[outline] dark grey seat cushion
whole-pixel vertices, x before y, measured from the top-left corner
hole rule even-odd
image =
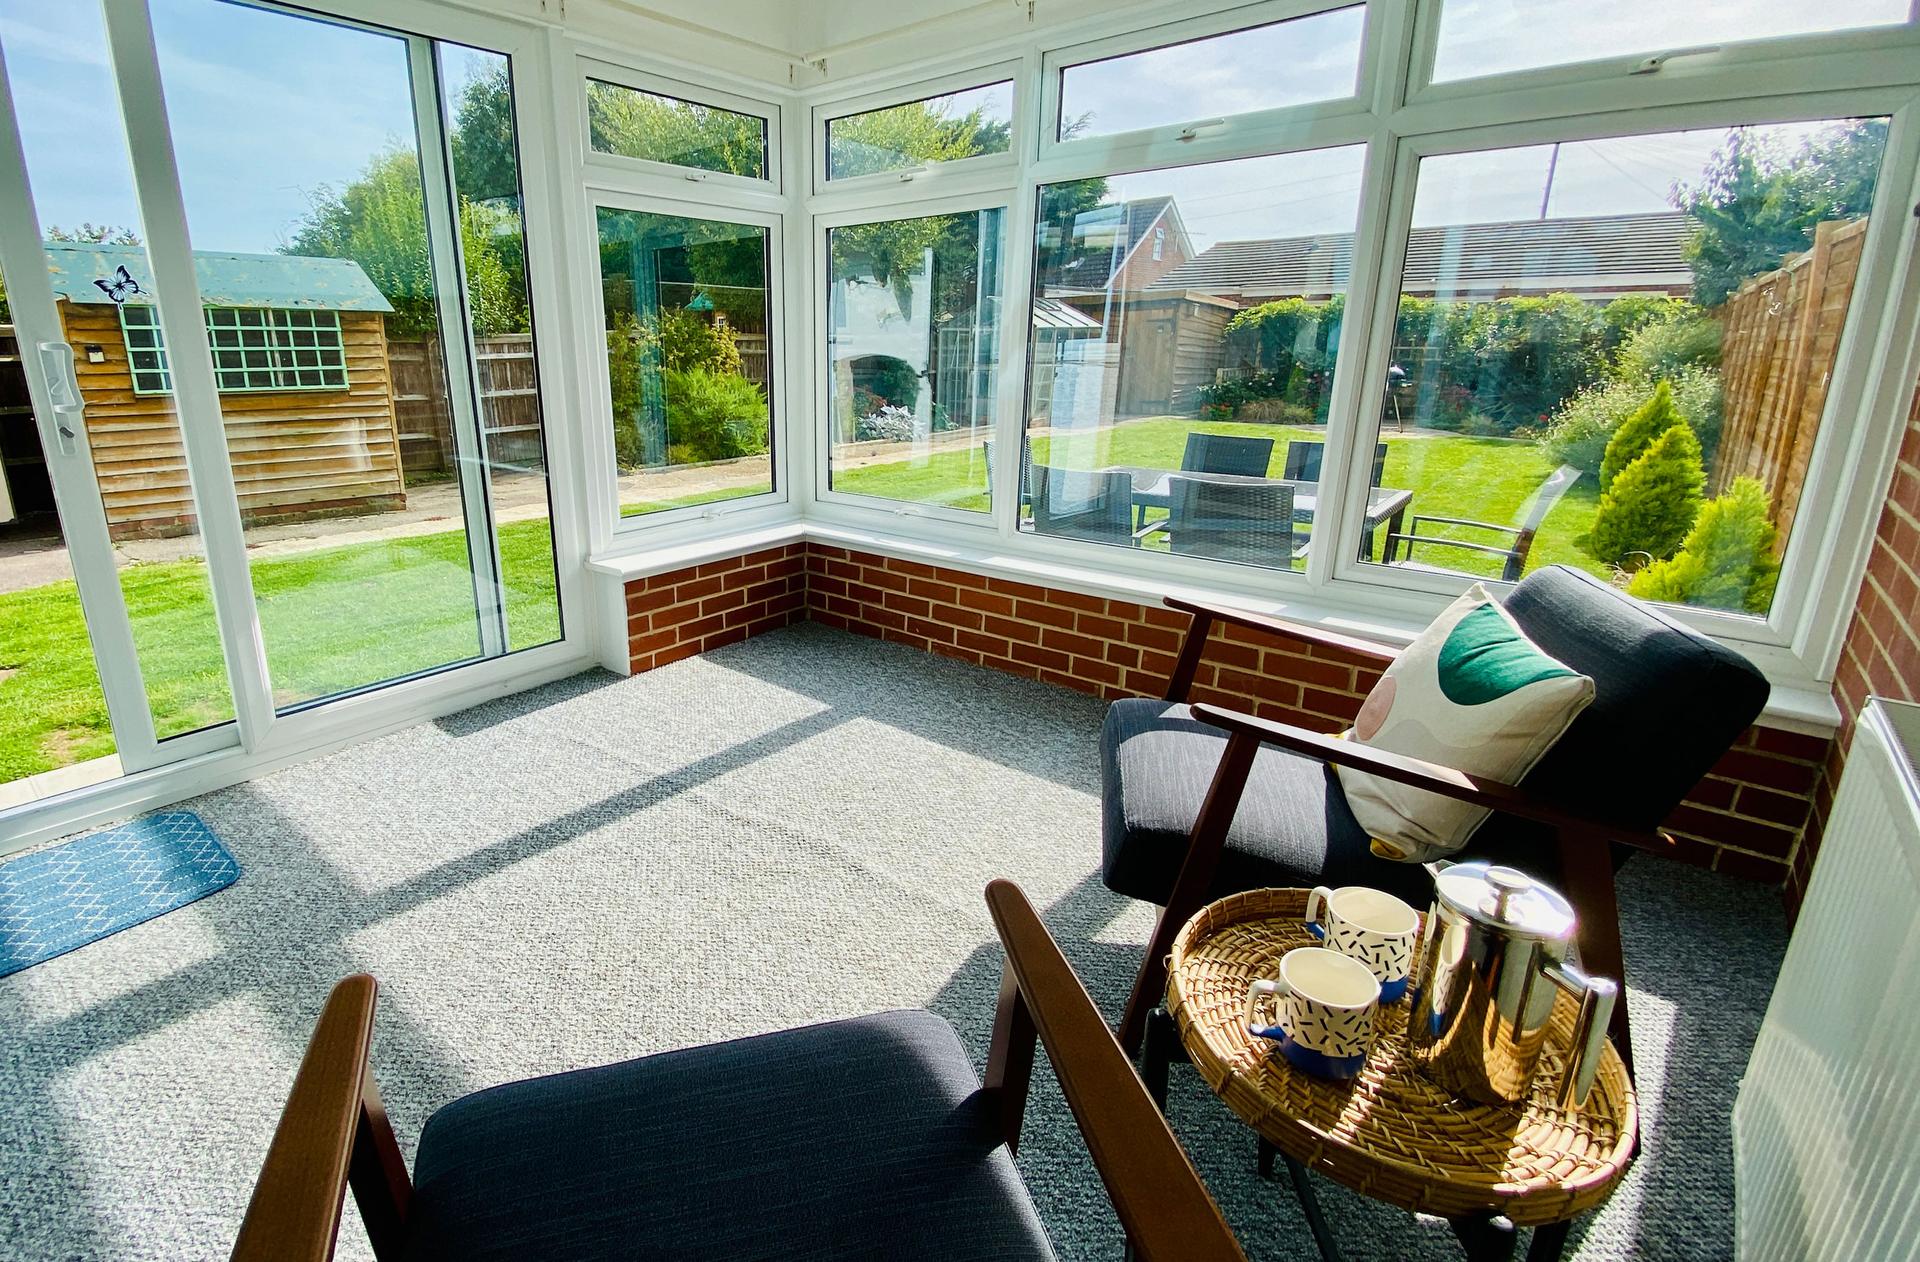
[[[1189,835],[1226,744],[1226,733],[1193,720],[1187,707],[1159,700],[1123,699],[1110,706],[1101,735],[1103,782],[1103,882],[1118,894],[1164,904],[1186,855]],[[1258,753],[1217,870],[1209,899],[1260,886],[1366,883],[1424,904],[1432,890],[1423,868],[1375,859],[1337,784],[1323,763],[1265,746]]]
[[[1010,1156],[997,1138],[968,1056],[950,1026],[931,1013],[902,1011],[809,1027],[504,1085],[462,1098],[437,1111],[425,1126],[415,1167],[416,1191],[406,1256],[411,1259],[620,1259],[643,1258],[818,1259],[834,1258],[1048,1259],[1055,1256]]]

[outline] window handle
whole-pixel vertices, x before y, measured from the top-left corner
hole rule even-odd
[[[64,342],[43,342],[36,345],[48,387],[58,448],[63,455],[77,454],[77,439],[83,411],[75,373],[75,357],[71,346]]]
[[[1710,54],[1722,51],[1722,46],[1717,45],[1695,46],[1665,51],[1651,55],[1639,61],[1629,73],[1633,75],[1643,75],[1657,73],[1670,61],[1677,58],[1683,58]]]
[[[1192,124],[1182,129],[1177,135],[1176,139],[1181,142],[1190,142],[1205,134],[1210,134],[1226,129],[1228,120],[1223,117]]]

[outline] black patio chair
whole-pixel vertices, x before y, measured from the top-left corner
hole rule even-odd
[[[1117,470],[1071,470],[1030,462],[1028,483],[1034,532],[1066,538],[1139,546],[1131,525],[1133,496],[1131,475]]]
[[[1188,433],[1180,469],[1184,472],[1204,472],[1259,477],[1266,476],[1271,463],[1274,440],[1270,438],[1194,433]]]
[[[1178,476],[1169,477],[1169,516],[1136,532],[1141,539],[1165,531],[1172,552],[1251,564],[1288,567],[1296,557],[1293,487],[1283,482],[1257,483],[1223,483]]]
[[[1257,887],[1363,884],[1386,889],[1425,907],[1433,890],[1425,869],[1375,857],[1328,764],[1351,767],[1493,810],[1462,854],[1506,862],[1559,885],[1580,915],[1580,957],[1589,971],[1624,981],[1613,876],[1620,845],[1670,852],[1659,825],[1758,716],[1770,692],[1764,676],[1742,656],[1584,572],[1557,565],[1535,571],[1510,591],[1503,607],[1541,649],[1595,680],[1596,698],[1518,785],[1503,784],[1301,728],[1187,700],[1215,622],[1322,648],[1384,668],[1394,655],[1377,644],[1219,606],[1168,599],[1192,619],[1163,699],[1127,698],[1110,707],[1102,732],[1103,881],[1112,891],[1163,906],[1119,1031],[1122,1044],[1137,1050],[1147,1013],[1161,1001],[1171,940],[1190,915],[1215,898]],[[1625,1003],[1615,1009],[1614,1041],[1631,1063]]]
[[[1312,440],[1289,440],[1284,459],[1284,477],[1291,481],[1319,482],[1325,446],[1325,442]],[[1382,486],[1384,466],[1387,454],[1387,444],[1383,441],[1376,443],[1371,486]]]
[[[1449,572],[1443,567],[1423,565],[1413,560],[1414,545],[1462,549],[1503,558],[1501,582],[1517,582],[1521,578],[1536,532],[1552,508],[1584,475],[1576,466],[1562,465],[1536,491],[1520,526],[1505,525],[1427,514],[1412,516],[1406,531],[1387,534],[1383,554],[1385,562],[1408,568]],[[1444,524],[1503,533],[1513,536],[1504,546],[1421,534],[1420,523]]]
[[[295,1079],[232,1252],[238,1262],[325,1262],[333,1256],[347,1187],[351,1186],[376,1259],[625,1259],[634,1257],[1052,1259],[1055,1255],[1015,1163],[1037,1040],[1043,1046],[1135,1255],[1147,1259],[1245,1260],[1194,1168],[1066,960],[1018,886],[995,880],[986,896],[1007,956],[983,1084],[953,1028],[929,1011],[893,1012],[795,1029],[497,1086],[448,1103],[427,1120],[410,1176],[369,1068],[377,983],[361,973],[334,987]]]

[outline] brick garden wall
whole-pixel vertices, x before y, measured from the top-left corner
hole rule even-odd
[[[1101,598],[815,543],[796,543],[632,582],[627,589],[629,652],[634,672],[651,669],[803,618],[1107,698],[1162,694],[1186,625],[1185,616],[1162,607]],[[1776,885],[1786,881],[1830,752],[1828,740],[1767,728],[1751,729],[1667,822],[1684,861]],[[1195,682],[1194,697],[1326,732],[1347,727],[1379,673],[1364,659],[1335,650],[1278,642],[1238,628],[1218,626]]]
[[[1835,788],[1846,761],[1856,721],[1870,694],[1910,701],[1920,699],[1920,394],[1915,394],[1888,499],[1883,511],[1836,675],[1835,698],[1842,713],[1842,725],[1823,766],[1813,793],[1813,816],[1803,845],[1795,852],[1786,891],[1790,908],[1796,908],[1812,870]]]

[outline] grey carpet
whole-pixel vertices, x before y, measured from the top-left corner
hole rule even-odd
[[[0,1258],[207,1258],[225,1255],[311,1024],[332,980],[365,969],[384,984],[374,1064],[404,1150],[438,1103],[489,1084],[685,1045],[895,1006],[928,1006],[950,1019],[983,1062],[1000,964],[979,890],[997,874],[1022,882],[1109,1016],[1118,1014],[1151,922],[1147,908],[1109,895],[1097,880],[1096,700],[812,626],[799,626],[629,680],[587,673],[190,802],[243,863],[247,875],[226,892],[0,982]],[[1574,1234],[1581,1259],[1731,1257],[1730,1105],[1785,943],[1784,921],[1771,891],[1640,859],[1624,870],[1622,892],[1646,1134],[1645,1154],[1611,1203]],[[1172,1121],[1254,1259],[1313,1256],[1293,1196],[1253,1173],[1253,1140],[1188,1069],[1175,1069]],[[1050,1075],[1040,1073],[1019,1162],[1066,1258],[1118,1259],[1120,1234]],[[1321,1184],[1351,1259],[1459,1257],[1445,1228]],[[369,1257],[350,1208],[340,1256]]]

